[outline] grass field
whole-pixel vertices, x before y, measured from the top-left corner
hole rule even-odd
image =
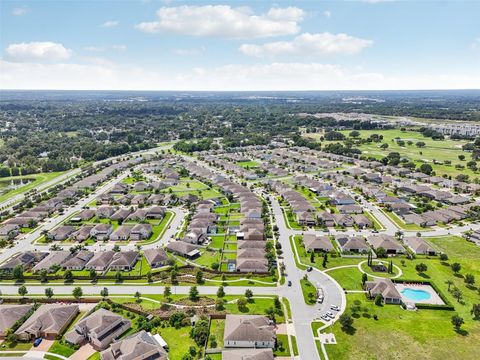
[[[474,344],[480,340],[480,322],[473,320],[470,311],[474,303],[479,303],[478,285],[468,288],[464,281],[465,274],[473,274],[476,279],[480,278],[480,247],[468,242],[460,237],[448,236],[450,237],[426,238],[438,251],[445,252],[449,257],[448,262],[442,262],[436,257],[418,257],[413,260],[408,260],[404,257],[394,258],[393,263],[400,267],[403,273],[400,279],[413,280],[428,280],[433,282],[449,302],[455,307],[455,311],[421,309],[416,312],[406,311],[397,306],[389,305],[377,307],[362,294],[347,294],[347,312],[351,312],[351,306],[355,300],[360,301],[362,310],[354,320],[354,331],[343,331],[337,322],[333,328],[338,344],[326,347],[330,357],[336,359],[388,359],[405,358],[438,359],[448,356],[455,359],[478,359],[478,351]],[[356,267],[342,269],[336,269],[328,273],[347,289],[358,289],[358,284],[361,274]],[[456,333],[451,323],[451,316],[457,314],[466,321],[462,328],[465,332]],[[459,303],[448,290],[447,281],[453,281],[451,287],[458,287],[464,296]],[[424,275],[419,274],[414,267],[420,263],[425,263],[428,269]],[[455,262],[460,263],[462,268],[458,275],[453,274],[450,265]],[[378,315],[378,321],[373,319],[373,315]]]
[[[417,131],[406,131],[402,132],[399,128],[389,130],[360,130],[360,138],[367,138],[373,134],[378,134],[383,136],[383,141],[379,143],[371,142],[373,143],[362,144],[358,146],[362,153],[380,159],[392,152],[399,152],[402,157],[406,157],[419,165],[423,162],[430,163],[438,175],[446,174],[454,176],[462,173],[473,177],[478,176],[467,168],[461,170],[457,170],[454,165],[458,164],[465,165],[471,158],[471,153],[462,151],[462,146],[469,141],[462,140],[452,140],[448,139],[442,140],[435,140],[425,137]],[[452,162],[452,165],[437,164],[433,164],[433,159],[442,162],[448,160]],[[323,134],[317,133],[304,135],[318,140]],[[415,144],[419,141],[425,142],[425,148],[418,148]],[[397,138],[405,141],[405,146],[399,146],[395,140]],[[389,144],[387,149],[381,149],[380,146],[383,143]],[[459,155],[465,155],[465,160],[461,162],[458,158]],[[344,130],[343,132],[347,137],[351,130]],[[326,145],[330,141],[323,141],[321,145]],[[408,141],[413,141],[412,145],[407,144]]]
[[[306,304],[311,305],[315,304],[316,302],[317,296],[316,298],[317,291],[316,287],[309,281],[305,279],[301,279],[300,281],[302,290],[303,297]]]
[[[24,193],[57,177],[65,173],[63,172],[53,172],[51,173],[43,173],[35,174],[24,176],[11,177],[5,178],[0,178],[1,181],[6,181],[18,179],[33,179],[35,180],[18,188],[7,192],[1,195],[0,196],[0,202],[6,201],[13,196]]]
[[[241,162],[237,162],[236,164],[244,168],[251,168],[258,167],[259,165],[259,163],[255,161],[243,161]]]

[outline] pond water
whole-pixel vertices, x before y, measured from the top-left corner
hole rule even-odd
[[[10,191],[18,188],[34,181],[34,179],[14,179],[10,180],[0,180],[0,195],[6,193]]]

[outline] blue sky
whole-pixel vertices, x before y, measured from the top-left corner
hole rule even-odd
[[[174,0],[60,1],[14,1],[2,0],[0,26],[0,87],[34,89],[257,90],[398,89],[480,88],[480,1],[400,1],[388,0],[328,1],[178,1]]]

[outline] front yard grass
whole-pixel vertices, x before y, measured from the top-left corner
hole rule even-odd
[[[305,279],[301,279],[300,281],[303,295],[305,303],[309,305],[312,305],[316,303],[317,295],[317,290],[316,288],[309,280]]]

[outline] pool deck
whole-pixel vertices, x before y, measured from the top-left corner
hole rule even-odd
[[[432,286],[428,285],[416,284],[395,284],[396,288],[401,295],[404,303],[428,304],[441,305],[446,305],[437,293]],[[401,292],[406,288],[414,290],[420,290],[430,293],[430,299],[420,300],[413,300],[406,297]]]

